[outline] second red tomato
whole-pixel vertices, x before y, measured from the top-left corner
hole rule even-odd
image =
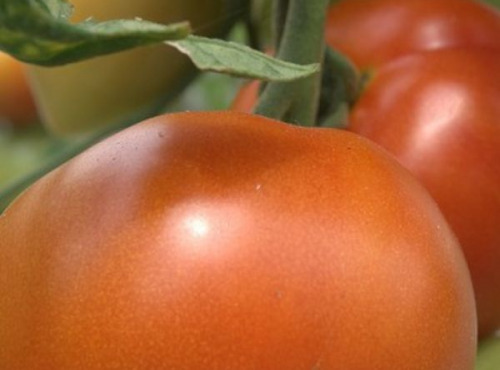
[[[416,51],[441,49],[453,47],[476,46],[500,48],[500,13],[494,8],[476,1],[468,0],[360,0],[344,0],[330,8],[326,36],[328,44],[349,56],[357,66],[363,69],[379,66],[385,62]]]
[[[500,54],[492,50],[455,49],[416,54],[390,63],[376,71],[352,113],[350,129],[377,142],[393,153],[426,186],[438,203],[460,240],[470,267],[477,299],[480,336],[484,336],[500,327],[500,174]]]

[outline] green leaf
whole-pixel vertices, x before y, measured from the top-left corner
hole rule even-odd
[[[480,343],[476,363],[475,370],[496,370],[500,369],[500,337],[497,336],[486,340]]]
[[[72,14],[73,10],[73,5],[72,5],[65,0],[46,0],[42,3],[47,7],[49,11],[54,17],[58,18],[69,19]]]
[[[176,41],[168,41],[167,44],[172,46],[190,57],[194,64],[201,70],[218,72],[241,77],[259,79],[267,81],[290,81],[309,76],[319,71],[319,64],[300,65],[276,59],[242,44],[215,39],[211,39],[192,35],[182,40]]]
[[[190,32],[189,24],[184,22],[168,25],[164,25],[137,19],[100,22],[91,19],[75,24],[69,23],[72,7],[66,0],[0,0],[0,48],[18,59],[28,63],[50,66],[65,64],[136,47],[168,40],[177,40],[186,37]]]

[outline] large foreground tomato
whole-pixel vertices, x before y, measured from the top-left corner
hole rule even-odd
[[[473,0],[344,0],[330,7],[326,37],[329,44],[350,57],[357,66],[364,69],[378,66],[392,59],[415,51],[474,45],[486,47],[500,48],[500,12],[492,7]]]
[[[0,51],[0,125],[3,122],[17,126],[32,123],[36,120],[37,116],[35,105],[28,85],[23,67],[21,63],[13,58],[9,55]]]
[[[389,150],[422,181],[438,203],[460,240],[470,267],[477,298],[480,336],[486,335],[500,326],[500,113],[500,52],[484,50],[457,50],[436,51],[413,55],[393,62],[378,70],[352,112],[351,129],[377,142]]]
[[[297,128],[263,118],[239,113],[188,113],[158,117],[133,127],[105,141],[43,178],[7,209],[0,222],[0,365],[9,370],[180,369],[356,369],[473,370],[476,341],[476,320],[471,283],[461,250],[434,202],[417,182],[385,153],[362,138],[347,132]]]
[[[160,106],[170,97],[178,92],[194,72],[192,65],[185,56],[163,44],[152,47],[145,47],[61,67],[50,68],[34,67],[29,69],[31,80],[44,121],[52,131],[61,134],[71,134],[85,132],[109,125],[132,120],[136,117],[145,116],[152,108]],[[101,20],[140,17],[144,19],[165,23],[189,20],[197,34],[209,36],[219,36],[227,30],[238,11],[242,12],[242,1],[236,0],[70,0],[75,6],[74,21],[81,21],[91,16]]]

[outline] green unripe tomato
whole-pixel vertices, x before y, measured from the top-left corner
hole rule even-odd
[[[30,80],[43,120],[50,130],[59,135],[68,135],[88,132],[120,122],[138,120],[163,104],[184,86],[193,74],[194,69],[186,57],[164,45],[156,45],[110,55],[60,67],[29,67]],[[214,37],[221,36],[227,31],[236,15],[243,11],[245,0],[98,0],[70,0],[75,8],[72,21],[78,22],[90,17],[102,20],[137,17],[165,24],[189,20],[195,34]]]

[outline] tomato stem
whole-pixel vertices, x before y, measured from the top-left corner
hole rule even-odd
[[[322,63],[324,51],[324,28],[326,20],[326,10],[330,0],[287,0],[279,3],[284,4],[289,3],[286,15],[286,19],[277,55],[278,58],[299,64]],[[282,83],[272,82],[267,85],[259,99],[255,112],[265,116],[278,119],[305,126],[315,126],[319,102],[321,75],[317,73],[310,77],[290,82]]]
[[[272,23],[273,31],[273,44],[274,50],[279,50],[281,40],[283,35],[284,29],[286,22],[286,18],[290,3],[290,0],[277,0],[273,2],[273,7],[272,11],[273,15],[273,25]]]

